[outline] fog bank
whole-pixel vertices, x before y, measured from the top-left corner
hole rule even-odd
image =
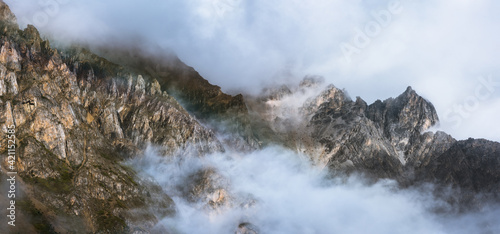
[[[245,154],[233,152],[211,155],[200,158],[173,158],[158,156],[152,149],[148,150],[145,156],[132,163],[143,173],[154,178],[174,200],[177,206],[177,216],[162,220],[156,227],[160,229],[176,230],[180,233],[234,233],[240,223],[247,222],[257,227],[260,233],[495,233],[500,231],[500,224],[496,221],[500,214],[498,207],[489,207],[477,212],[462,214],[449,213],[437,214],[432,212],[433,208],[448,206],[443,202],[435,199],[430,195],[431,189],[412,189],[398,190],[394,181],[384,180],[374,184],[369,184],[359,177],[354,176],[346,179],[325,179],[324,172],[312,167],[305,157],[279,147],[271,147],[251,153]],[[181,195],[179,188],[187,186],[186,179],[195,172],[203,168],[213,168],[229,182],[227,190],[231,205],[223,206],[217,211],[207,209],[203,202],[191,202]],[[247,205],[249,199],[254,201]]]

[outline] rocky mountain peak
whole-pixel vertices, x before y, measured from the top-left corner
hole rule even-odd
[[[419,95],[409,86],[405,91],[395,99],[390,98],[382,102],[379,100],[368,106],[365,114],[367,118],[374,122],[375,126],[382,131],[383,136],[387,139],[394,148],[396,153],[403,164],[407,161],[409,149],[412,147],[412,142],[419,138],[421,134],[439,121],[436,110],[432,104]]]
[[[28,207],[39,214],[58,213],[66,220],[60,225],[51,224],[48,219],[42,222],[56,231],[42,230],[34,231],[23,227],[23,232],[32,233],[68,232],[68,228],[76,232],[95,233],[99,230],[114,230],[108,232],[123,233],[125,227],[150,228],[158,219],[174,212],[171,199],[155,183],[143,180],[135,174],[134,170],[122,164],[125,159],[136,156],[150,144],[155,145],[161,154],[172,154],[177,151],[191,155],[201,155],[211,152],[220,152],[224,149],[212,130],[202,125],[192,116],[171,96],[162,90],[158,80],[148,79],[141,73],[113,63],[77,46],[63,49],[59,52],[50,46],[49,40],[42,40],[37,29],[30,25],[24,30],[13,24],[15,18],[4,2],[0,2],[0,44],[0,120],[2,134],[7,134],[6,126],[16,125],[16,166],[18,175],[22,182],[25,201],[43,205],[43,207]],[[152,203],[160,213],[145,216],[127,212],[133,209],[148,209]],[[0,154],[3,159],[7,153],[7,138],[1,138],[0,143]],[[2,161],[0,177],[8,165]],[[27,220],[32,219],[28,212],[19,210],[28,216]],[[86,223],[74,223],[83,219]]]
[[[262,112],[263,119],[269,120],[270,128],[279,134],[285,133],[292,136],[283,140],[285,144],[311,155],[315,159],[317,164],[330,167],[336,170],[348,164],[379,176],[394,176],[402,173],[404,165],[408,162],[421,161],[425,158],[416,157],[426,150],[440,152],[455,141],[450,137],[441,138],[441,134],[432,134],[422,135],[427,129],[438,122],[438,117],[434,106],[409,86],[399,97],[386,99],[385,101],[378,100],[369,106],[360,96],[354,100],[350,98],[347,92],[332,85],[315,88],[316,80],[307,76],[297,89],[287,89],[287,94],[270,103],[265,100],[266,111]],[[286,119],[291,113],[299,113],[293,120]],[[414,147],[420,143],[426,146],[419,148]],[[306,98],[297,98],[303,94],[308,94]],[[290,105],[302,101],[301,105]],[[437,142],[430,145],[424,142]],[[382,171],[374,165],[384,168]],[[294,134],[301,137],[295,139]],[[297,112],[292,107],[299,108]],[[290,94],[288,90],[295,90]]]
[[[28,43],[34,43],[38,41],[41,41],[41,38],[39,33],[37,29],[32,25],[28,25],[24,31],[24,35],[26,38]]]
[[[11,11],[9,7],[4,1],[0,0],[0,21],[5,22],[12,24],[17,24],[17,20],[15,16]]]
[[[401,95],[368,105],[360,96],[353,100],[344,89],[326,85],[321,77],[308,76],[296,86],[283,85],[265,90],[260,97],[224,94],[219,87],[210,83],[176,57],[150,57],[139,48],[125,49],[111,48],[104,58],[78,46],[57,50],[51,47],[48,40],[42,40],[37,29],[30,24],[24,31],[18,29],[15,17],[5,3],[0,0],[0,125],[0,131],[7,135],[7,126],[16,125],[16,167],[23,199],[19,199],[19,211],[32,225],[22,229],[24,233],[147,233],[164,218],[178,212],[171,194],[207,211],[222,212],[227,208],[252,206],[262,202],[251,197],[240,203],[238,196],[248,196],[231,192],[232,180],[218,167],[212,166],[209,158],[183,172],[182,179],[164,176],[164,162],[177,163],[215,153],[217,158],[225,151],[239,159],[245,153],[261,147],[277,145],[291,149],[308,157],[313,165],[328,170],[329,175],[357,172],[378,178],[396,179],[402,186],[426,182],[435,182],[476,192],[490,192],[498,201],[500,174],[500,143],[483,140],[458,141],[446,133],[425,131],[439,120],[434,106],[409,86]],[[137,172],[141,165],[134,166],[150,160],[161,170],[160,177],[181,182],[175,187],[160,187],[155,180]],[[260,233],[258,227],[241,219],[235,233]],[[0,138],[0,158],[8,158],[7,137]],[[0,178],[4,178],[8,164],[5,159],[0,165]],[[151,153],[168,156],[156,162],[156,157],[148,157]],[[147,149],[152,144],[155,150]]]
[[[307,76],[299,83],[299,87],[301,88],[305,88],[316,87],[324,83],[324,78],[319,76]]]
[[[436,110],[432,104],[419,95],[409,86],[406,91],[394,99],[390,98],[382,102],[379,100],[368,106],[367,113],[366,112],[367,117],[373,121],[381,127],[385,128],[387,134],[395,131],[403,133],[404,132],[411,132],[420,133],[428,129],[439,121]]]
[[[323,107],[333,109],[339,109],[346,103],[351,102],[349,97],[343,90],[339,89],[333,85],[329,85],[326,89],[317,96],[310,101],[305,103],[305,108],[309,110],[309,112],[314,112]]]
[[[410,94],[408,95],[416,94],[416,93],[412,88],[411,86],[408,86],[404,93],[405,94]]]

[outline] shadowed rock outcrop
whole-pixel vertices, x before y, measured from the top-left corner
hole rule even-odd
[[[473,139],[458,141],[444,132],[426,132],[430,127],[436,125],[439,120],[435,109],[431,103],[420,96],[410,87],[396,98],[390,98],[384,101],[379,100],[369,105],[359,97],[353,101],[345,91],[332,86],[321,86],[321,80],[308,77],[297,87],[281,87],[266,90],[261,97],[249,98],[250,109],[254,115],[259,116],[260,124],[268,125],[278,142],[309,156],[314,164],[329,168],[332,174],[358,172],[362,172],[373,178],[395,178],[404,186],[429,182],[471,191],[474,195],[479,192],[498,194],[498,170],[493,169],[500,167],[500,143]],[[282,112],[295,113],[285,117]]]
[[[238,94],[233,96],[222,92],[219,86],[211,84],[205,79],[193,68],[184,63],[171,51],[159,48],[154,52],[149,52],[138,46],[135,46],[146,42],[142,41],[123,45],[105,45],[93,48],[102,56],[116,63],[120,64],[137,73],[144,74],[144,79],[157,82],[163,90],[167,92],[181,102],[188,112],[192,114],[201,121],[223,135],[230,136],[222,139],[227,145],[238,149],[249,150],[256,149],[262,146],[262,140],[254,131],[250,125],[250,117],[242,94]]]

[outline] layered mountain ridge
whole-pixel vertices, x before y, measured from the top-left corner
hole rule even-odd
[[[318,77],[307,77],[297,86],[282,86],[265,90],[261,96],[227,95],[204,79],[193,69],[173,55],[147,57],[138,48],[124,49],[114,48],[98,49],[103,58],[87,49],[77,46],[55,50],[48,41],[41,38],[36,28],[32,26],[20,31],[14,16],[5,3],[0,2],[0,120],[3,134],[7,134],[7,126],[16,125],[16,165],[20,186],[19,225],[29,232],[55,232],[148,233],[161,218],[175,215],[176,207],[168,191],[158,185],[153,178],[143,178],[126,161],[141,156],[150,144],[166,157],[202,157],[207,154],[235,150],[251,151],[269,145],[281,145],[307,156],[314,165],[328,171],[332,177],[353,173],[362,173],[375,180],[382,178],[396,179],[402,187],[430,182],[462,190],[467,204],[478,204],[479,195],[488,194],[498,200],[500,175],[500,143],[473,139],[458,141],[444,132],[427,132],[429,128],[439,122],[436,111],[431,103],[420,96],[410,87],[398,97],[368,104],[359,97],[353,101],[346,92],[331,85],[325,85]],[[206,202],[207,208],[216,210],[229,204],[232,199],[226,190],[230,183],[221,173],[209,168],[195,172],[186,182],[182,191],[189,200]],[[7,138],[3,136],[0,140],[0,154],[2,158],[2,178],[8,173],[7,150]],[[249,233],[256,233],[252,224],[242,222],[238,228]]]
[[[41,39],[35,27],[29,26],[23,31],[19,30],[6,5],[2,2],[3,19],[1,40],[0,117],[3,133],[7,134],[7,126],[16,125],[16,149],[17,159],[15,167],[22,182],[26,203],[31,204],[28,208],[40,217],[29,217],[30,213],[26,211],[26,220],[37,219],[40,223],[24,223],[26,230],[65,232],[69,231],[96,232],[103,230],[118,232],[147,229],[152,227],[159,217],[174,214],[173,201],[158,186],[146,179],[137,177],[133,169],[120,163],[125,159],[134,156],[149,144],[160,146],[165,152],[179,151],[197,155],[224,150],[211,130],[202,126],[174,99],[162,90],[158,82],[146,82],[142,76],[126,72],[124,68],[83,50],[75,54],[63,54],[49,46],[49,42]],[[2,137],[1,142],[2,159],[7,159],[7,137]],[[7,161],[2,160],[3,175],[7,170]]]
[[[487,167],[470,164],[482,164],[497,165],[500,152],[496,149],[500,144],[492,141],[471,139],[458,141],[446,133],[439,131],[434,133],[427,130],[439,122],[436,110],[432,104],[420,96],[410,87],[396,98],[390,98],[384,101],[378,100],[369,105],[359,97],[352,101],[345,90],[341,90],[332,85],[326,86],[317,78],[306,77],[299,86],[291,87],[283,86],[273,89],[267,89],[264,94],[249,101],[250,111],[266,123],[278,137],[282,143],[292,149],[310,156],[311,160],[318,166],[328,168],[333,174],[349,172],[363,172],[376,178],[393,178],[405,185],[426,182],[437,182],[475,191],[481,191],[495,194],[499,192],[498,187],[499,176],[495,170],[483,170]],[[480,149],[485,151],[476,154],[470,152]],[[458,174],[478,178],[472,179]],[[282,113],[294,113],[286,116]]]

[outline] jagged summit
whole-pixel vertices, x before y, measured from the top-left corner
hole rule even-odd
[[[490,196],[500,201],[500,143],[473,139],[458,141],[446,133],[425,131],[439,121],[434,105],[409,87],[398,97],[367,104],[360,96],[352,100],[345,90],[324,83],[320,77],[308,76],[296,86],[285,85],[268,89],[257,97],[224,94],[218,86],[210,83],[176,57],[149,57],[138,48],[120,50],[110,47],[103,57],[79,46],[55,50],[47,40],[42,40],[37,29],[33,25],[19,31],[15,17],[3,0],[0,4],[0,90],[0,131],[7,136],[7,126],[16,125],[17,187],[23,195],[15,204],[23,204],[17,211],[25,219],[22,233],[148,233],[159,220],[176,212],[174,200],[168,195],[171,188],[158,186],[153,178],[144,178],[123,161],[143,155],[148,145],[154,145],[166,161],[174,158],[184,160],[214,153],[218,155],[226,150],[237,156],[266,145],[280,145],[298,152],[331,176],[359,173],[373,179],[387,178],[397,180],[402,187],[426,182],[461,191],[452,202],[482,202],[474,199]],[[186,175],[188,179],[180,181],[180,195],[210,210],[230,205],[234,195],[225,191],[232,183],[214,167],[204,168],[191,168]],[[8,158],[7,137],[0,139],[0,158]],[[237,232],[257,232],[253,225],[242,221]],[[2,159],[0,177],[4,178],[8,167],[7,161]],[[236,207],[253,206],[259,200],[251,198],[248,204],[231,203]]]
[[[426,180],[432,180],[440,173],[435,169],[440,165],[448,170],[447,164],[438,164],[436,160],[449,159],[450,155],[447,150],[456,144],[463,145],[445,132],[425,132],[432,126],[438,123],[439,119],[434,106],[409,86],[404,92],[395,98],[389,98],[383,101],[378,100],[369,105],[359,96],[354,102],[347,96],[345,91],[329,85],[321,90],[316,90],[311,86],[306,85],[300,89],[292,87],[285,90],[295,90],[295,92],[280,92],[283,88],[274,91],[281,95],[274,95],[274,99],[261,99],[262,106],[252,103],[250,110],[259,113],[276,135],[284,145],[310,156],[316,165],[328,168],[334,173],[341,171],[361,171],[376,177],[396,178],[405,184]],[[456,177],[453,184],[461,184],[468,188],[473,188],[475,183],[468,180],[464,181],[456,174],[452,174]],[[479,186],[487,190],[496,184],[496,180],[488,179],[486,185]],[[463,171],[480,169],[462,165],[459,170]],[[496,165],[500,164],[492,157],[485,160]],[[451,181],[440,174],[442,180]],[[309,88],[315,92],[308,92],[303,89]],[[305,99],[303,94],[313,94]],[[483,143],[485,148],[494,147]],[[308,78],[302,83],[310,83]],[[283,113],[299,113],[293,115]],[[495,174],[492,178],[500,177]]]
[[[202,125],[156,82],[145,80],[141,74],[134,73],[131,69],[115,64],[83,49],[68,50],[61,52],[51,47],[49,42],[41,39],[37,29],[31,25],[22,31],[13,22],[13,18],[7,6],[1,2],[4,30],[0,31],[0,127],[3,135],[7,134],[7,126],[16,126],[16,172],[19,179],[19,192],[26,195],[15,202],[27,204],[24,208],[19,207],[17,211],[26,218],[22,231],[28,233],[104,232],[123,233],[129,228],[148,229],[163,216],[173,214],[175,210],[172,199],[153,182],[137,176],[136,172],[122,163],[125,159],[136,156],[152,143],[163,153],[172,154],[177,151],[192,155],[201,155],[211,152],[220,152],[224,149],[212,130]],[[0,138],[0,157],[7,158],[7,137]],[[5,175],[8,164],[2,160],[1,176]],[[29,220],[41,220],[37,223],[29,223]],[[129,212],[136,209],[141,212]]]
[[[403,92],[395,98],[388,98],[391,99],[403,99],[407,100],[413,98],[419,98],[423,99],[423,97],[418,94],[416,90],[415,90],[410,86],[408,86],[405,90],[404,92]],[[425,101],[429,104],[432,104],[429,101]]]
[[[408,86],[406,90],[405,89],[405,93],[412,93],[410,92],[414,91],[411,86]]]
[[[394,99],[390,98],[382,102],[379,100],[368,106],[367,113],[367,117],[382,127],[387,128],[395,127],[391,124],[398,123],[398,131],[418,131],[419,133],[423,132],[432,126],[438,123],[439,119],[436,111],[434,107],[431,103],[420,96],[409,86],[406,91]],[[387,132],[390,132],[389,128]]]
[[[7,23],[17,25],[17,21],[16,17],[11,11],[8,5],[2,0],[0,0],[0,21],[4,22],[2,23]]]
[[[299,87],[306,88],[315,87],[324,83],[325,82],[323,77],[319,76],[307,76],[299,83]]]

